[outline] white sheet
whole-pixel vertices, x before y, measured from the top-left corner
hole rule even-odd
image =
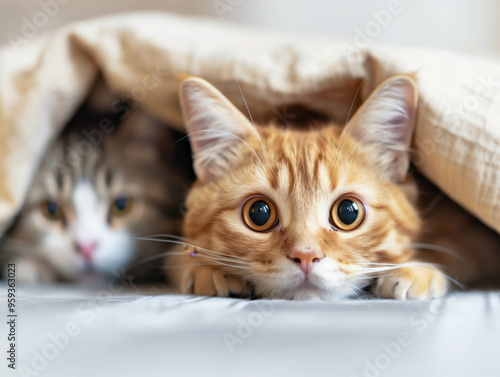
[[[48,291],[24,288],[18,291],[18,363],[35,373],[7,372],[5,356],[0,367],[2,376],[32,375],[57,377],[120,376],[353,376],[438,377],[454,376],[475,377],[500,376],[500,292],[468,292],[450,295],[445,299],[426,302],[400,302],[384,300],[350,300],[331,302],[254,301],[169,295],[112,295],[115,289],[105,289],[98,295],[88,296],[76,289],[52,288]],[[2,352],[6,349],[7,322],[2,319]],[[6,299],[4,295],[1,300],[1,313],[6,313]],[[59,346],[55,345],[54,334],[59,337]]]

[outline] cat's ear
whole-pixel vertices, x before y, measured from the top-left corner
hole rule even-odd
[[[225,172],[229,172],[236,157],[235,150],[248,138],[257,134],[254,127],[249,121],[233,104],[208,82],[198,78],[188,78],[181,84],[180,93],[180,100],[186,126],[193,152],[194,166],[197,177],[203,182],[207,182],[216,178]]]
[[[347,131],[362,144],[372,161],[395,182],[403,181],[407,173],[410,160],[409,150],[416,121],[418,96],[418,91],[415,81],[407,76],[396,76],[383,82],[367,99],[349,122]]]

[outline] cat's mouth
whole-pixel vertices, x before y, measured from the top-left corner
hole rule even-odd
[[[96,273],[95,269],[93,265],[92,261],[88,260],[84,262],[86,263],[85,264],[83,269],[83,273],[86,275],[92,275]]]
[[[314,283],[309,280],[300,283],[292,288],[288,289],[286,294],[282,297],[286,299],[297,300],[327,300],[343,298],[349,296],[350,292],[345,286],[327,287],[325,283],[321,284],[320,282]]]
[[[313,300],[324,299],[325,296],[328,296],[328,292],[325,291],[320,287],[308,281],[309,282],[304,282],[299,285],[290,291],[289,296],[291,296],[286,298],[296,300]]]
[[[297,288],[307,290],[312,290],[317,291],[321,290],[321,287],[320,287],[316,284],[312,282],[309,279],[305,278],[307,279],[300,284],[299,284]]]
[[[349,286],[350,285],[343,276],[332,276],[331,273],[327,276],[318,272],[312,271],[308,274],[302,274],[291,279],[290,283],[283,291],[283,298],[295,300],[327,300],[346,297],[353,291]]]
[[[296,280],[294,286],[289,290],[296,293],[294,295],[305,296],[310,297],[302,299],[306,299],[324,296],[327,293],[324,288],[324,283],[321,278],[315,275],[311,274],[302,274],[302,276]]]

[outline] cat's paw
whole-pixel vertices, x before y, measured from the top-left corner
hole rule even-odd
[[[182,294],[192,294],[206,296],[212,296],[227,297],[231,294],[240,296],[248,292],[247,284],[237,277],[233,275],[226,274],[221,270],[215,267],[209,266],[196,266],[184,271],[184,272],[180,288]]]
[[[445,275],[437,268],[428,264],[420,264],[418,265],[399,268],[389,271],[377,280],[374,289],[374,293],[377,297],[403,300],[408,299],[412,299],[423,300],[443,296],[447,290],[447,280]]]
[[[13,262],[15,266],[16,274],[16,280],[20,282],[26,283],[49,282],[53,282],[57,280],[57,277],[51,269],[41,262],[31,259],[25,258],[27,259],[20,259]]]

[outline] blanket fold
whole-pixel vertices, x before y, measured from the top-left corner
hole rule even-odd
[[[179,130],[183,129],[177,94],[180,74],[199,76],[211,82],[246,114],[248,109],[255,120],[294,117],[286,109],[297,104],[343,123],[375,87],[388,77],[398,74],[412,74],[417,78],[420,92],[418,122],[415,136],[413,161],[417,168],[452,198],[500,233],[500,63],[433,50],[377,46],[358,48],[354,43],[324,38],[289,36],[199,19],[187,18],[159,13],[134,13],[101,18],[73,24],[51,35],[28,41],[23,45],[7,45],[0,52],[0,232],[4,231],[22,204],[24,196],[42,155],[86,96],[97,74],[101,72],[117,99],[129,98]]]

